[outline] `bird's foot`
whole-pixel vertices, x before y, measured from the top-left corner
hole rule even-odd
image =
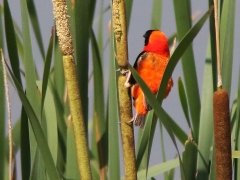
[[[120,68],[115,71],[120,72],[121,75],[126,76],[130,71],[127,69],[122,69]]]

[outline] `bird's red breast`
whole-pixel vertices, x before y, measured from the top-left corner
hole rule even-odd
[[[168,63],[170,56],[169,52],[168,41],[164,33],[158,30],[149,30],[144,34],[145,40],[145,44],[143,50],[139,55],[136,60],[134,67],[144,81],[148,86],[153,94],[156,94],[160,86],[164,72]],[[145,122],[145,117],[147,113],[151,108],[146,99],[141,89],[132,76],[128,78],[128,83],[132,85],[131,93],[133,98],[133,104],[136,110],[136,114],[131,121],[134,121],[137,126],[143,127]],[[171,77],[168,83],[164,97],[165,98],[167,97],[173,85],[173,81]]]

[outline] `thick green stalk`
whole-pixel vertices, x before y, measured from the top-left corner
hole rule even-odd
[[[124,84],[126,80],[126,76],[120,76],[118,80],[119,104],[120,112],[121,126],[121,130],[123,147],[124,159],[125,171],[125,175],[126,179],[137,179],[136,163],[135,154],[134,138],[133,125],[128,123],[132,117],[131,99],[129,89],[124,87]],[[120,0],[113,0],[112,8],[112,12],[113,28],[115,36],[116,42],[116,52],[118,64],[121,69],[127,69],[128,65],[128,58],[127,35],[127,28],[125,2],[124,0],[118,1]]]
[[[56,23],[57,34],[59,39],[59,43],[60,49],[63,54],[63,64],[66,84],[68,91],[69,104],[70,108],[72,122],[76,147],[78,163],[80,174],[81,179],[88,179],[88,180],[92,179],[89,156],[88,151],[88,146],[86,133],[84,120],[82,107],[80,95],[80,92],[78,88],[78,83],[77,79],[76,66],[73,56],[74,48],[73,50],[72,39],[70,32],[67,7],[65,0],[53,0],[53,7],[54,15]]]
[[[124,155],[125,175],[126,180],[131,179],[137,179],[137,174],[136,165],[135,154],[134,137],[133,127],[132,123],[131,125],[127,123],[132,117],[132,111],[131,100],[129,94],[129,90],[123,86],[126,80],[126,76],[119,76],[118,80],[119,102],[120,115],[121,123],[121,128],[122,140]]]
[[[113,28],[115,36],[116,41],[116,45],[117,57],[118,65],[123,68],[127,68],[128,64],[128,56],[127,37],[126,16],[125,3],[125,1],[123,0],[121,1],[117,0],[113,0],[112,11]]]
[[[81,179],[92,179],[91,174],[89,156],[88,151],[88,147],[85,128],[80,98],[80,95],[78,87],[78,83],[76,73],[76,66],[72,55],[67,55],[63,56],[63,63],[65,75],[66,83],[68,91],[69,104],[72,118],[73,129],[74,133],[76,148],[80,174]]]

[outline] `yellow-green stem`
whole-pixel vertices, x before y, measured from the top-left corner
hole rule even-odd
[[[116,45],[117,57],[118,65],[123,68],[127,68],[128,64],[128,56],[127,37],[126,18],[125,1],[123,0],[113,0],[112,8],[112,12],[113,28],[115,36],[116,41]]]
[[[73,128],[76,147],[78,162],[80,174],[81,179],[85,180],[85,179],[89,180],[92,179],[90,167],[90,163],[88,151],[88,146],[84,122],[80,98],[80,93],[78,87],[78,83],[76,73],[76,66],[72,55],[65,55],[67,56],[63,56],[63,64],[65,75],[66,83],[68,91],[69,104],[71,113]]]
[[[124,157],[125,173],[125,177],[127,180],[131,179],[132,180],[137,179],[137,175],[135,159],[134,135],[133,127],[132,123],[129,123],[129,121],[132,117],[132,111],[131,98],[129,93],[129,89],[124,87],[124,84],[126,80],[126,76],[119,76],[118,82],[119,86],[118,85],[119,95],[119,107],[120,111],[121,127],[122,140]]]
[[[122,140],[124,157],[125,175],[126,179],[129,180],[129,179],[133,180],[137,179],[136,162],[135,156],[134,139],[133,125],[128,123],[132,117],[132,113],[131,98],[129,88],[125,88],[124,85],[127,77],[120,75],[118,80],[119,102],[120,111],[121,127]],[[127,34],[127,28],[125,2],[124,0],[112,0],[112,14],[113,28],[115,36],[116,42],[116,55],[118,63],[121,69],[128,69],[128,57]]]
[[[219,28],[218,13],[218,0],[214,0],[214,13],[215,25],[215,29],[216,39],[215,37],[216,43],[216,49],[217,65],[217,74],[218,72],[217,79],[217,87],[221,89],[222,87],[222,80],[221,69],[221,65],[220,48],[219,32]]]
[[[88,151],[88,146],[85,127],[82,109],[79,88],[78,90],[78,85],[76,69],[76,65],[73,56],[74,49],[73,49],[71,33],[69,25],[69,18],[66,1],[64,0],[52,0],[53,4],[53,10],[54,16],[56,23],[56,28],[59,41],[59,45],[60,49],[63,54],[63,65],[65,76],[66,84],[68,91],[68,96],[70,109],[72,120],[74,135],[77,154],[78,165],[81,179],[85,180],[91,180],[92,178],[90,165],[90,161]]]

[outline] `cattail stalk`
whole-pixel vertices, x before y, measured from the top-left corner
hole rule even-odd
[[[117,57],[118,65],[123,68],[127,68],[128,64],[128,54],[127,39],[126,14],[125,5],[125,1],[123,0],[113,0],[112,6],[112,10],[113,28],[114,32],[116,41],[116,45]]]
[[[126,180],[130,179],[132,180],[137,179],[137,174],[135,158],[135,154],[134,137],[133,125],[128,124],[132,117],[132,112],[131,97],[130,97],[128,88],[125,88],[124,84],[126,80],[126,76],[119,76],[118,82],[119,86],[118,88],[119,96],[119,106],[120,112],[121,126],[122,142],[124,154],[125,175]]]
[[[215,29],[216,39],[215,37],[216,43],[216,49],[217,65],[217,74],[218,72],[217,81],[217,87],[222,87],[222,82],[221,69],[221,65],[220,48],[219,33],[219,29],[218,12],[218,0],[214,0],[214,13],[215,25]]]
[[[218,11],[218,7],[217,0],[214,0],[214,17],[215,21],[216,41],[216,46],[217,68],[217,74],[218,72],[217,85],[218,89],[215,93],[214,91],[213,100],[214,122],[214,136],[215,146],[216,168],[216,179],[219,180],[231,180],[232,178],[232,173],[231,138],[230,120],[229,107],[229,100],[228,93],[227,91],[222,89],[222,85],[221,64],[220,50],[219,35],[219,30]]]
[[[68,92],[68,96],[70,109],[72,121],[74,134],[79,170],[81,179],[86,179],[91,180],[92,178],[90,165],[90,161],[88,151],[88,146],[86,133],[83,115],[81,103],[80,94],[78,87],[77,75],[76,70],[76,66],[73,55],[74,49],[73,50],[72,39],[69,24],[69,17],[66,2],[65,0],[53,0],[53,8],[54,16],[56,24],[57,36],[58,36],[60,49],[63,55],[63,65],[65,76],[66,84]]]
[[[132,109],[131,102],[130,89],[123,86],[126,80],[126,76],[120,75],[118,81],[119,103],[120,113],[121,127],[121,131],[123,148],[124,158],[125,174],[125,178],[133,180],[137,179],[136,162],[135,155],[134,136],[133,125],[128,123],[132,117]],[[124,70],[128,68],[128,58],[127,35],[127,28],[125,2],[124,0],[112,0],[112,12],[113,28],[115,36],[116,42],[116,56],[120,69]]]

